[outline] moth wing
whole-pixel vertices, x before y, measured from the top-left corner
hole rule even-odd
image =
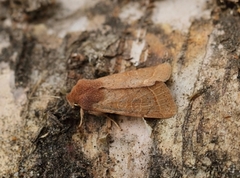
[[[132,88],[118,89],[104,89],[106,88],[101,89],[104,94],[104,99],[92,105],[92,110],[105,113],[112,113],[121,115],[138,117],[159,118],[168,118],[173,116],[176,112],[176,106],[174,101],[171,95],[170,91],[164,82],[157,82],[155,85],[147,87]]]
[[[170,64],[168,63],[164,63],[159,65],[140,69],[136,70],[129,71],[121,73],[115,74],[97,79],[95,80],[101,82],[104,88],[110,89],[131,88],[141,87],[154,85],[156,81],[160,82],[164,82],[168,80],[170,78],[172,70]]]

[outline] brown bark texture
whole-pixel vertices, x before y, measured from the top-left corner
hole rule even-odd
[[[0,144],[0,177],[143,177],[157,178],[162,177],[240,177],[240,108],[240,20],[239,1],[174,0],[156,1],[147,0],[133,1],[124,0],[120,1],[101,0],[87,1],[42,0],[28,1],[1,0],[0,5]],[[115,114],[99,115],[92,112],[84,111],[83,121],[80,128],[80,107],[72,108],[66,100],[66,96],[79,79],[95,79],[123,72],[157,65],[163,63],[170,63],[172,70],[171,77],[166,83],[177,106],[177,114],[167,119],[159,119],[124,116]],[[106,85],[117,86],[128,85],[128,77],[115,84],[109,77]],[[138,97],[136,88],[126,96],[116,97],[116,103],[123,97]],[[108,96],[108,90],[104,91],[104,96]],[[157,101],[167,102],[164,98]],[[110,97],[114,101],[115,94]],[[102,102],[101,107],[107,105]],[[161,83],[166,91],[165,84]],[[161,93],[157,87],[157,93]]]

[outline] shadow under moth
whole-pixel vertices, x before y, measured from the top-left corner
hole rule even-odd
[[[166,82],[170,77],[172,71],[169,63],[164,63],[159,65],[120,73],[92,80],[80,79],[67,96],[68,103],[72,106],[80,106],[82,110],[86,110],[96,115],[106,113],[118,114],[120,115],[137,117],[156,118],[169,118],[175,115],[177,108],[169,89],[164,82]]]

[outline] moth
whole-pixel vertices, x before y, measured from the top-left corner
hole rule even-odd
[[[81,111],[86,110],[96,115],[98,114],[109,113],[127,116],[150,118],[169,118],[175,115],[177,108],[169,89],[164,82],[165,82],[170,78],[172,70],[169,63],[164,63],[156,66],[138,69],[112,75],[92,80],[82,79],[78,80],[77,84],[73,87],[70,93],[66,97],[71,106],[81,106]]]

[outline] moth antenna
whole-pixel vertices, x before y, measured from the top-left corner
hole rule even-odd
[[[84,116],[84,111],[81,107],[80,112],[80,120],[79,129],[82,125]]]
[[[116,127],[120,130],[122,130],[118,123],[113,119],[111,118],[106,114],[104,114],[105,117],[115,124]]]

